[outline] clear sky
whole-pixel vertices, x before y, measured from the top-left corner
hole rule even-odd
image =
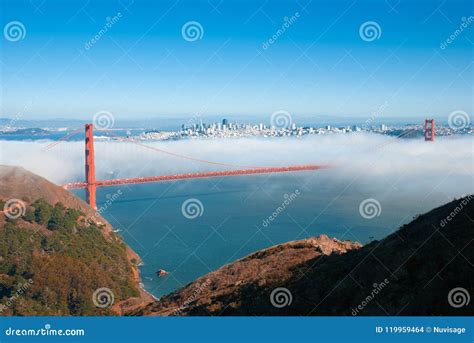
[[[39,118],[90,118],[100,110],[111,111],[116,118],[140,118],[200,114],[206,115],[227,114],[259,115],[266,116],[278,110],[285,110],[295,115],[331,115],[368,116],[382,106],[386,115],[403,117],[416,116],[448,116],[454,109],[473,113],[473,24],[469,19],[474,13],[471,1],[360,0],[236,1],[221,0],[185,1],[158,1],[124,0],[116,1],[2,0],[1,82],[2,92],[1,117],[19,116],[25,119]],[[24,38],[17,40],[6,28],[14,20],[24,25]],[[198,22],[199,37],[183,34],[183,26],[190,21]],[[369,21],[375,22],[375,38],[360,28]],[[463,23],[467,24],[451,43],[445,42]],[[104,33],[108,17],[110,25]],[[100,38],[93,43],[94,35]]]

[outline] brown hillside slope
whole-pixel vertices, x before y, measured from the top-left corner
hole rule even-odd
[[[472,297],[474,293],[474,231],[474,197],[470,196],[447,204],[418,217],[381,241],[375,241],[361,248],[357,243],[343,242],[323,236],[284,244],[260,251],[228,265],[199,279],[180,290],[164,297],[138,311],[131,311],[130,315],[376,315],[474,315],[472,304],[456,308],[448,303],[448,294],[454,288],[461,287],[468,291]],[[271,293],[278,287],[285,287],[291,294],[291,304],[279,308],[271,305]],[[288,299],[280,293],[280,304]],[[446,220],[449,215],[452,219]]]
[[[34,281],[27,294],[0,314],[7,315],[51,315],[118,314],[149,302],[154,299],[139,287],[139,271],[136,264],[141,259],[112,231],[112,226],[86,203],[68,191],[20,167],[0,166],[0,201],[5,202],[11,199],[20,199],[30,211],[34,208],[35,201],[42,199],[53,206],[60,202],[66,209],[74,209],[82,212],[85,216],[77,221],[77,225],[69,230],[60,225],[57,229],[49,227],[49,223],[40,223],[26,215],[11,221],[3,212],[3,204],[0,211],[0,304],[7,303],[7,299],[15,294],[17,285],[30,278]],[[93,307],[92,294],[98,287],[106,287],[111,289],[116,298],[112,308],[104,310]],[[41,265],[49,267],[42,269]],[[77,284],[80,279],[83,284]]]

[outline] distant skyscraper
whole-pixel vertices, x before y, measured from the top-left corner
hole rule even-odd
[[[228,126],[228,120],[227,119],[223,119],[222,122],[223,127],[224,125],[227,126]]]

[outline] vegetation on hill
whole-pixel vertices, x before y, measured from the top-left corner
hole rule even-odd
[[[126,246],[119,237],[112,233],[104,234],[105,226],[86,219],[85,214],[75,208],[68,208],[59,202],[53,206],[42,198],[28,204],[22,216],[16,219],[11,219],[4,213],[0,215],[0,315],[104,315],[111,314],[109,307],[97,307],[93,300],[94,291],[104,287],[110,289],[116,302],[140,295],[132,276],[132,271],[128,260]],[[3,208],[5,200],[0,202]]]

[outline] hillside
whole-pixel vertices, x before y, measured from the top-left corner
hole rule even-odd
[[[123,243],[122,239],[113,232],[111,225],[80,199],[62,188],[22,168],[4,166],[0,167],[0,315],[108,315],[121,314],[124,309],[128,310],[151,301],[152,297],[138,287],[139,275],[136,265],[139,261],[139,257]],[[9,203],[17,204],[9,207]]]
[[[208,274],[177,291],[139,310],[129,311],[129,315],[344,315],[474,315],[472,303],[467,306],[453,307],[448,303],[448,294],[453,288],[461,287],[474,295],[474,231],[474,195],[453,201],[418,217],[381,241],[374,241],[363,247],[356,243],[344,242],[324,236],[286,243],[257,252]],[[458,297],[453,302],[463,300]]]

